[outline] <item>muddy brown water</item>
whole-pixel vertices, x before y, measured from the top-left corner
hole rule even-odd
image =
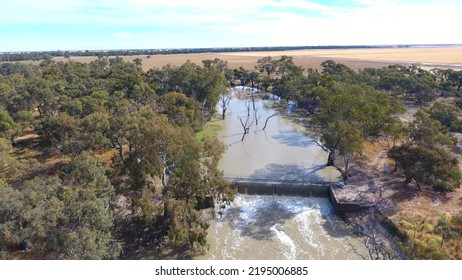
[[[238,194],[234,202],[211,220],[208,238],[210,246],[209,251],[197,259],[362,259],[352,248],[363,255],[367,255],[361,238],[355,235],[350,227],[334,214],[331,204],[327,198],[251,195]],[[230,103],[228,115],[224,121],[216,121],[224,127],[219,136],[228,148],[220,164],[227,177],[242,177],[258,180],[264,179],[277,181],[291,180],[304,182],[339,181],[340,175],[337,170],[325,167],[327,154],[312,141],[299,118],[292,112],[290,104],[282,104],[278,100],[256,101],[258,126],[255,122],[255,115],[251,106],[249,122],[254,122],[245,138],[241,143],[243,129],[237,116],[239,114],[245,123],[247,116],[247,110],[244,99],[234,98]],[[266,130],[262,131],[266,118],[276,112],[280,113],[269,120]],[[234,90],[242,95],[246,93]]]

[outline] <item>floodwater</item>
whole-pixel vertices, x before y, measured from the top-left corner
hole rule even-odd
[[[327,154],[307,135],[303,125],[294,122],[295,117],[288,105],[272,100],[265,101],[259,100],[255,101],[256,115],[251,103],[248,123],[253,123],[243,141],[241,141],[244,130],[238,117],[239,116],[245,124],[248,113],[244,99],[233,98],[230,103],[230,108],[225,120],[219,123],[224,127],[219,136],[220,140],[228,147],[220,166],[224,171],[226,177],[245,177],[281,180],[316,181],[340,181],[340,173],[333,167],[324,167],[327,160]],[[275,113],[279,114],[269,119],[266,127],[263,131],[266,119]]]
[[[315,198],[280,196],[269,196],[245,195],[239,194],[231,206],[225,209],[221,217],[217,214],[215,219],[210,223],[208,239],[210,248],[206,255],[200,256],[199,259],[233,259],[242,260],[259,259],[282,260],[296,260],[313,259],[317,260],[350,259],[361,259],[360,255],[354,253],[353,248],[365,256],[367,255],[361,239],[353,235],[350,228],[333,213],[331,205],[327,198]]]
[[[355,251],[365,255],[366,249],[360,238],[352,233],[351,229],[334,214],[328,198],[312,198],[281,196],[246,195],[238,194],[234,202],[220,213],[216,212],[215,218],[211,220],[208,238],[210,249],[207,254],[199,257],[201,259],[356,259],[362,259]],[[327,155],[321,148],[314,143],[287,104],[281,105],[279,101],[270,100],[266,101],[259,100],[254,103],[257,109],[256,117],[251,103],[249,123],[254,122],[245,138],[241,141],[243,129],[237,116],[239,115],[245,124],[248,112],[244,99],[234,98],[230,103],[230,108],[225,120],[220,122],[224,127],[219,136],[228,147],[220,164],[227,177],[276,180],[293,180],[303,182],[339,181],[340,175],[336,169],[325,167]],[[269,119],[266,129],[262,131],[266,118],[277,112],[278,115]],[[258,126],[254,120],[260,116]]]

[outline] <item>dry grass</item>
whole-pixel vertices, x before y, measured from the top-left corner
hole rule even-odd
[[[398,173],[392,173],[394,162],[387,157],[388,143],[383,141],[365,142],[361,160],[355,168],[361,170],[349,180],[349,186],[342,189],[340,194],[354,201],[363,201],[376,203],[377,209],[393,223],[401,234],[407,241],[402,244],[402,249],[413,258],[439,258],[462,259],[462,231],[459,226],[457,230],[458,235],[444,242],[441,239],[441,234],[436,228],[438,220],[444,216],[453,217],[462,211],[462,188],[449,193],[443,193],[427,189],[420,191],[414,185],[403,185],[404,177]],[[386,162],[388,166],[388,172],[384,172],[383,166]]]
[[[406,240],[401,246],[409,255],[416,259],[451,259],[458,260],[462,259],[462,241],[460,219],[460,214],[444,215],[437,217],[429,217],[424,213],[418,213],[406,216],[402,215],[399,219],[395,218],[393,220]],[[439,220],[446,220],[445,230],[443,233]]]
[[[462,47],[413,47],[411,48],[384,48],[362,49],[339,49],[317,50],[303,50],[289,51],[267,52],[259,52],[237,53],[235,54],[239,56],[246,55],[244,56],[262,57],[270,53],[274,56],[287,55],[297,58],[304,57],[321,57],[326,58],[353,59],[371,61],[404,62],[408,62],[442,64],[462,64]],[[232,53],[228,55],[233,55]]]
[[[410,64],[415,63],[424,66],[436,67],[457,68],[462,69],[462,47],[413,47],[411,48],[388,48],[366,49],[347,49],[313,50],[279,51],[255,52],[217,53],[185,54],[163,55],[142,56],[130,56],[122,57],[127,61],[132,61],[136,58],[141,58],[143,61],[143,68],[145,71],[153,68],[160,68],[165,65],[170,64],[179,66],[188,60],[197,64],[202,65],[202,60],[218,58],[227,61],[230,68],[237,68],[241,66],[252,71],[257,63],[257,60],[265,56],[271,56],[276,58],[282,55],[288,55],[293,57],[296,64],[307,68],[312,68],[319,69],[322,62],[329,59],[332,59],[339,63],[343,63],[353,69],[359,69],[369,67],[380,67],[395,63]],[[98,58],[94,57],[71,57],[72,60],[83,62],[89,62]],[[58,61],[68,61],[64,58],[54,58]]]

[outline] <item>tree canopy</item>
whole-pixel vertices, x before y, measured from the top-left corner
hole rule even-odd
[[[130,229],[156,234],[155,244],[167,242],[186,244],[198,252],[206,249],[207,223],[199,212],[206,200],[229,201],[234,196],[217,165],[225,147],[214,139],[197,140],[194,133],[202,130],[202,126],[214,112],[220,96],[229,85],[225,75],[229,71],[225,62],[218,60],[205,63],[206,68],[187,62],[179,67],[167,67],[144,72],[139,65],[143,61],[126,62],[120,58],[100,58],[90,63],[58,62],[48,59],[35,66],[2,64],[0,76],[0,171],[1,178],[0,201],[0,249],[2,256],[16,250],[24,250],[33,258],[100,259],[119,258],[122,248],[132,246],[124,242]],[[38,158],[43,164],[38,163],[35,159],[17,159],[16,144]],[[30,133],[32,138],[14,141],[26,133]],[[120,200],[127,201],[126,205],[119,205]],[[107,159],[108,154],[113,156],[112,161]],[[106,158],[103,163],[98,157]]]

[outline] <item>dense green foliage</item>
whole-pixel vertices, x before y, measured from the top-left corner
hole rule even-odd
[[[408,141],[399,147],[393,147],[389,152],[389,156],[396,161],[396,166],[402,170],[406,178],[405,183],[415,182],[419,190],[424,186],[429,186],[436,190],[449,191],[459,188],[462,182],[462,174],[457,159],[449,154],[444,148],[446,146],[451,146],[457,142],[450,134],[448,126],[458,121],[454,111],[458,108],[452,106],[436,102],[431,108],[418,110],[414,116],[414,120],[408,125]]]
[[[219,203],[233,199],[233,193],[217,166],[225,147],[220,142],[207,138],[198,141],[195,135],[215,111],[220,95],[230,85],[221,69],[212,64],[204,68],[189,62],[179,67],[167,67],[163,69],[153,69],[146,73],[141,70],[140,61],[126,62],[119,58],[101,58],[88,64],[74,62],[58,63],[47,59],[38,66],[14,64],[2,64],[0,78],[0,172],[1,177],[0,200],[0,250],[5,258],[9,252],[26,252],[30,258],[101,259],[118,258],[134,231],[155,233],[154,243],[173,242],[179,244],[188,244],[190,249],[200,252],[207,248],[206,236],[208,224],[200,211],[208,197]],[[112,161],[105,160],[105,166],[95,155],[112,154]],[[35,154],[22,159],[18,156],[20,151]],[[29,133],[33,140],[19,138]],[[54,166],[50,165],[51,158],[59,163]],[[118,201],[128,201],[123,206]]]
[[[389,155],[395,160],[397,164],[403,171],[406,177],[406,183],[410,183],[414,181],[420,190],[422,185],[430,186],[437,190],[450,191],[459,187],[462,182],[462,174],[456,158],[450,156],[447,152],[440,148],[431,148],[417,145],[417,146],[404,145],[400,147],[395,147],[390,150]]]

